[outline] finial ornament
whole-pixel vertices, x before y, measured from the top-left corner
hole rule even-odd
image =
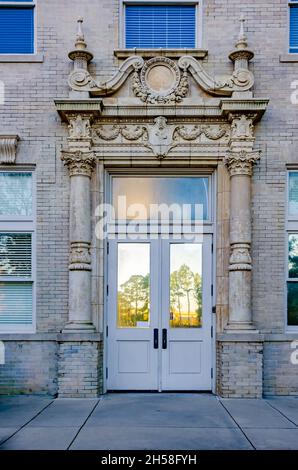
[[[77,21],[77,33],[75,47],[82,50],[86,49],[87,45],[85,42],[84,34],[82,29],[83,19],[82,17],[79,17]]]
[[[236,49],[243,49],[247,48],[247,37],[244,31],[244,27],[245,19],[244,15],[242,14],[239,20],[240,22],[240,29],[237,41],[235,45]]]

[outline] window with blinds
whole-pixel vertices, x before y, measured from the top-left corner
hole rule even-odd
[[[35,0],[8,0],[4,1],[0,0],[0,54],[34,54],[34,16]]]
[[[298,1],[297,4],[290,4],[290,13],[289,40],[289,52],[292,53],[298,53]]]
[[[32,194],[33,176],[30,172],[1,171],[0,176],[0,332],[34,332],[34,283],[33,246],[35,231]]]
[[[126,48],[192,48],[196,47],[196,5],[176,4],[169,5],[161,4],[150,5],[146,4],[138,5],[125,4],[125,44]]]

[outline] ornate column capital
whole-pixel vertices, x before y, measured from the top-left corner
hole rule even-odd
[[[228,169],[230,176],[239,175],[243,175],[252,176],[252,170],[253,166],[260,158],[261,151],[257,150],[258,151],[248,151],[242,150],[238,152],[230,151],[225,155],[224,162]]]
[[[75,151],[68,151],[64,150],[61,155],[61,159],[68,168],[71,176],[86,176],[91,178],[93,170],[96,160],[95,155],[91,152],[83,152],[79,150]]]

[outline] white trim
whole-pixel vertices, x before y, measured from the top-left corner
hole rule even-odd
[[[22,2],[5,2],[0,0],[0,7],[13,8],[24,8],[33,9],[33,30],[34,34],[33,43],[33,52],[31,53],[24,54],[0,53],[0,62],[31,62],[30,56],[36,60],[32,60],[32,62],[43,62],[43,56],[37,53],[37,0],[33,0],[30,2],[26,1]],[[23,59],[27,57],[27,61]],[[7,60],[4,59],[7,58]]]
[[[196,9],[196,15],[195,38],[195,48],[198,49],[202,48],[203,42],[203,0],[162,0],[158,1],[142,0],[119,0],[120,3],[119,8],[119,46],[122,50],[126,48],[125,39],[125,4],[132,5],[169,5],[174,4],[195,5]]]
[[[286,194],[286,220],[285,243],[285,286],[284,301],[285,309],[284,307],[285,315],[285,333],[293,333],[298,332],[298,325],[288,325],[288,319],[287,296],[287,287],[289,282],[298,283],[298,279],[289,278],[288,273],[288,267],[289,245],[289,235],[294,233],[298,233],[298,216],[290,216],[289,211],[289,201],[290,203],[289,194],[289,187],[290,173],[298,173],[298,169],[287,169]]]
[[[36,332],[36,174],[33,168],[25,170],[23,166],[20,170],[16,165],[12,168],[2,167],[0,165],[0,173],[4,172],[13,173],[30,173],[32,176],[32,217],[25,219],[23,217],[13,216],[8,218],[7,216],[0,218],[0,232],[3,233],[7,232],[10,233],[31,233],[31,250],[32,254],[31,263],[31,276],[27,278],[0,277],[0,281],[5,282],[6,281],[11,282],[15,281],[20,283],[25,282],[32,282],[32,321],[31,325],[0,325],[0,334],[13,333],[24,333],[31,334]]]
[[[148,171],[141,168],[125,169],[106,168],[104,179],[104,199],[106,203],[111,203],[112,199],[112,176],[136,177],[141,175],[152,176],[196,176],[209,177],[209,211],[210,221],[204,221],[204,234],[208,234],[212,235],[213,251],[211,254],[211,279],[213,286],[213,297],[211,300],[211,307],[215,306],[217,301],[216,296],[216,225],[217,203],[217,172],[210,168],[191,168],[193,169],[183,168],[179,169],[179,174],[176,169],[151,168],[149,175]],[[103,331],[103,393],[107,392],[106,368],[108,367],[108,339],[106,335],[106,329],[108,325],[108,306],[107,287],[109,282],[108,273],[108,260],[107,239],[104,244],[104,266],[103,270],[104,282]],[[212,393],[216,393],[216,379],[217,375],[216,364],[216,314],[211,313],[211,325],[213,328],[213,337],[210,342],[211,348],[211,362],[213,370],[213,377],[211,380],[211,389]]]

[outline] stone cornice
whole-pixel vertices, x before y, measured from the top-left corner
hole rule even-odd
[[[256,121],[260,119],[266,110],[270,99],[264,99],[244,97],[240,98],[221,99],[219,106],[221,111],[221,115],[227,117],[230,121],[233,117],[233,114],[247,114],[254,115],[254,120]]]
[[[91,119],[96,118],[100,116],[103,108],[102,99],[89,99],[85,100],[77,99],[76,100],[72,99],[56,99],[55,102],[56,108],[63,122],[69,123],[69,118],[75,114],[82,114],[89,115]]]
[[[16,157],[17,146],[19,139],[20,138],[16,135],[0,135],[0,164],[11,164],[15,163]]]

